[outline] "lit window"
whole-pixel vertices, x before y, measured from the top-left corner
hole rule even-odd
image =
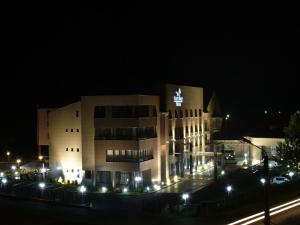
[[[109,156],[113,156],[113,150],[107,150],[107,155]]]

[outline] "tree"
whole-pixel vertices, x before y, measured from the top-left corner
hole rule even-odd
[[[292,116],[291,114],[290,120],[288,125],[285,129],[284,127],[285,142],[281,143],[279,143],[276,150],[277,150],[277,156],[275,159],[278,164],[283,166],[285,169],[290,170],[294,170],[295,172],[299,172],[300,166],[300,120],[299,116],[295,112]]]

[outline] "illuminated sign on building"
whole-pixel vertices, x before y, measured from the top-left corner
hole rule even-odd
[[[176,95],[174,97],[174,102],[176,105],[177,106],[181,107],[180,106],[182,105],[183,101],[183,97],[181,95],[181,90],[182,89],[178,88],[178,91],[174,91],[176,92]]]

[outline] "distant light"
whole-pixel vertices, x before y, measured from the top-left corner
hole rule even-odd
[[[150,187],[148,185],[146,188],[147,191],[150,191]]]
[[[297,114],[300,114],[300,111],[298,110],[297,109]]]
[[[182,198],[185,202],[189,197],[189,194],[185,193],[183,195],[182,193]]]
[[[128,188],[124,187],[126,188],[123,188],[123,193],[127,193],[128,192]]]
[[[225,175],[225,171],[223,169],[221,172],[221,175]]]
[[[160,185],[155,184],[153,187],[155,190],[160,190]]]
[[[249,155],[246,153],[244,153],[244,157],[247,157]]]
[[[162,180],[161,185],[164,185],[164,182]]]
[[[82,193],[86,192],[86,190],[87,190],[85,186],[81,185],[79,188],[79,191]]]
[[[266,114],[269,112],[266,110],[263,112]]]
[[[294,176],[294,172],[291,171],[287,174],[292,178]]]
[[[21,159],[17,159],[16,161],[19,165],[21,163]]]
[[[134,178],[136,182],[140,182],[142,179],[142,177],[140,176],[138,176]]]
[[[11,153],[8,151],[6,153],[7,156],[10,156]]]
[[[228,185],[226,188],[226,189],[228,193],[232,191],[232,186]]]
[[[57,166],[56,169],[58,170],[62,170],[62,167],[61,166]]]
[[[42,189],[46,188],[45,187],[45,183],[44,182],[40,182],[42,183],[39,183],[39,187]]]
[[[279,114],[281,114],[281,111],[278,111]]]
[[[20,174],[16,171],[15,172],[14,174],[16,175],[16,176]]]
[[[0,181],[4,184],[8,183],[7,182],[7,180],[8,179],[4,178]]]
[[[40,160],[44,159],[43,158],[43,156],[41,155],[37,158]]]
[[[174,182],[178,182],[178,176],[176,174],[174,177]]]
[[[107,189],[104,185],[101,189],[102,192],[105,193],[107,192]]]
[[[263,185],[266,181],[265,178],[261,178],[260,181]]]
[[[11,167],[12,170],[16,170],[16,166],[14,165],[12,166]]]
[[[46,172],[46,168],[41,168],[41,172],[44,173]]]
[[[287,168],[290,168],[290,165],[287,165]]]
[[[4,175],[4,173],[2,171],[0,174],[0,177],[3,177]]]

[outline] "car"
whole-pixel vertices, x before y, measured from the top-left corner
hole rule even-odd
[[[285,183],[291,181],[287,178],[282,176],[275,176],[277,177],[273,177],[271,180],[271,184],[280,184]]]

